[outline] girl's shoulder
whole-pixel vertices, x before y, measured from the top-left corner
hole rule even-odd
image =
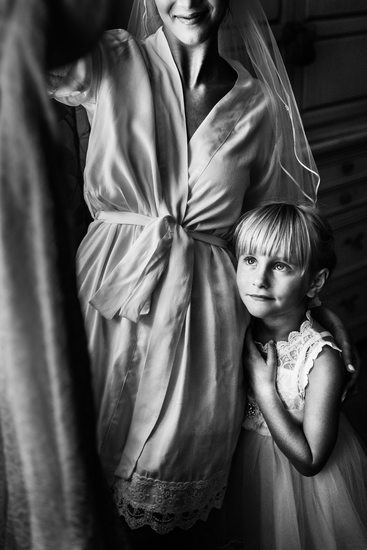
[[[313,318],[310,327],[310,333],[314,336],[311,339],[312,344],[310,346],[308,353],[312,353],[315,348],[318,352],[315,357],[314,361],[320,360],[323,356],[334,357],[337,362],[342,362],[342,350],[338,346],[332,334],[328,331],[319,323],[315,320]]]
[[[300,357],[305,356],[315,349],[320,349],[325,346],[330,346],[340,351],[335,342],[331,334],[312,318],[309,310],[306,314],[306,318],[302,323],[299,329],[289,333],[287,340],[276,342],[277,350],[280,355],[287,354],[292,357],[294,362],[300,361]]]
[[[300,395],[304,397],[307,386],[309,385],[310,375],[314,368],[323,369],[324,373],[334,377],[344,376],[344,367],[340,349],[337,345],[331,333],[327,331],[317,322],[312,319],[306,326],[302,336],[302,347],[297,361],[298,373],[298,387]]]

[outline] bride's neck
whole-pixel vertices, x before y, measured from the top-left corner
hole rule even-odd
[[[218,78],[218,74],[226,63],[220,56],[218,50],[217,37],[215,36],[200,44],[191,47],[183,44],[178,41],[173,37],[169,33],[165,32],[166,38],[183,83],[186,88],[191,89],[207,83]]]

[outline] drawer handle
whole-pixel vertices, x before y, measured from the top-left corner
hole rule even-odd
[[[359,251],[363,249],[363,245],[364,235],[363,233],[359,233],[353,238],[348,238],[344,240],[345,245],[349,246],[354,249]]]
[[[346,175],[347,175],[353,172],[355,167],[354,162],[350,161],[346,161],[342,164],[341,169],[342,173]]]
[[[352,195],[350,192],[346,191],[340,195],[339,202],[341,205],[345,205],[350,203],[352,200]]]

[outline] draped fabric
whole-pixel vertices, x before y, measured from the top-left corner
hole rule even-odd
[[[95,11],[83,2],[73,9],[68,2],[54,2],[54,13],[48,13],[44,2],[37,0],[15,0],[0,2],[0,216],[1,222],[0,245],[0,534],[0,548],[7,550],[68,550],[114,548],[112,521],[105,522],[110,509],[101,476],[94,441],[94,414],[91,397],[89,368],[83,327],[75,289],[73,263],[68,240],[68,229],[58,188],[62,183],[62,166],[58,161],[55,128],[51,109],[45,91],[45,61],[52,16],[62,13],[66,24],[67,15],[72,28],[81,28],[82,20]],[[78,55],[97,38],[102,28],[97,17],[84,19],[89,25],[86,39],[75,45],[69,34],[68,53],[70,57]],[[106,11],[107,3],[100,2],[98,6]],[[126,548],[121,539],[118,548]]]

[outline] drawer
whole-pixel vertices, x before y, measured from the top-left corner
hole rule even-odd
[[[330,25],[318,24],[316,29],[317,35],[313,45],[315,49],[315,62],[309,64],[302,67],[301,108],[302,112],[318,112],[322,118],[321,108],[339,104],[341,113],[345,104],[355,102],[367,95],[367,80],[365,76],[365,71],[367,44],[367,35],[366,30],[356,33],[351,30],[348,34],[343,27],[339,34],[337,25],[335,23],[334,34],[330,33]]]
[[[355,341],[359,339],[366,338],[367,334],[367,262],[364,267],[348,275],[343,275],[339,277],[335,276],[328,282],[325,290],[321,295],[324,304],[338,314],[346,326],[351,332],[352,336]]]
[[[331,218],[337,214],[341,214],[359,206],[364,203],[367,205],[367,171],[364,176],[357,180],[351,182],[343,181],[331,188],[324,190],[321,185],[318,197],[318,205],[321,210],[328,218],[331,223]]]
[[[350,0],[347,2],[340,2],[333,0],[323,0],[321,3],[320,0],[309,0],[307,7],[307,16],[310,18],[322,17],[345,16],[349,17],[354,14],[358,15],[362,12],[366,12],[366,4],[365,0]]]
[[[336,154],[323,160],[319,159],[316,160],[321,179],[320,189],[319,192],[324,193],[334,189],[334,187],[348,181],[353,181],[357,179],[363,179],[367,180],[367,142],[366,145],[357,152],[352,152],[354,151],[336,153]]]
[[[350,211],[346,216],[339,216],[334,219],[329,219],[334,231],[335,241],[335,245],[338,262],[335,274],[342,273],[357,268],[362,264],[367,264],[367,204],[366,207]]]

